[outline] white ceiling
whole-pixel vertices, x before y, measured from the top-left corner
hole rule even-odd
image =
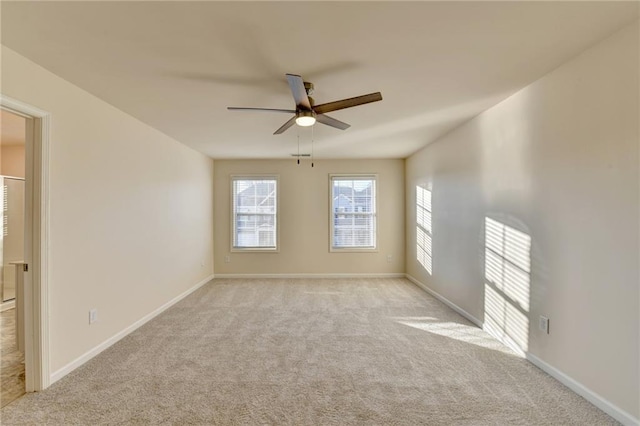
[[[226,106],[294,108],[284,73],[297,73],[315,84],[314,98],[318,104],[381,90],[383,101],[329,114],[353,126],[344,132],[321,125],[314,126],[315,154],[317,158],[404,158],[563,63],[591,45],[638,18],[638,2],[83,2],[2,2],[2,43],[69,81],[182,142],[214,158],[284,158],[297,151],[297,125],[278,137],[271,134],[290,117],[275,113],[231,112]],[[302,151],[309,152],[310,130],[300,128]]]

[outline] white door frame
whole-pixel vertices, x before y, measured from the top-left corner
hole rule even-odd
[[[25,170],[26,183],[25,194],[25,261],[28,265],[28,271],[24,273],[25,305],[25,386],[27,392],[43,390],[50,385],[49,339],[49,279],[50,275],[49,264],[49,226],[50,222],[49,185],[49,158],[51,113],[0,94],[0,107],[27,118],[27,128],[25,148],[26,165]]]

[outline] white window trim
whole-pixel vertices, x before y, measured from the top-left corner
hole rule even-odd
[[[329,174],[329,231],[329,252],[340,253],[374,253],[378,252],[378,231],[379,207],[378,203],[379,195],[378,174],[372,173],[341,173],[339,174]],[[375,232],[374,247],[334,247],[333,240],[334,233],[333,198],[333,182],[334,178],[368,179],[375,180],[375,211],[374,215],[375,221]]]
[[[231,174],[229,179],[230,191],[230,252],[241,253],[278,253],[280,250],[280,191],[279,174]],[[246,247],[248,248],[238,247],[234,246],[235,217],[234,206],[234,181],[243,179],[252,180],[276,180],[276,212],[275,216],[276,236],[276,247],[274,248]]]

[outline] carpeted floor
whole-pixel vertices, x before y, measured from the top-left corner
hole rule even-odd
[[[516,356],[499,343],[405,279],[224,280],[216,279],[46,390],[23,397],[1,410],[2,425],[31,424],[72,425],[118,424],[323,425],[331,424],[410,425],[600,425],[617,424],[608,416],[523,359]]]
[[[18,347],[16,337],[16,312],[14,307],[0,313],[0,328],[1,332],[0,341],[0,408],[5,406],[25,393],[25,371],[24,356],[22,352],[18,351]]]

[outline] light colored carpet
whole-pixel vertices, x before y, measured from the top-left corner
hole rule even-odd
[[[4,407],[25,393],[25,373],[24,356],[22,352],[18,351],[18,347],[16,337],[16,312],[14,308],[0,312],[0,329],[1,333],[0,340],[0,407]]]
[[[2,424],[96,425],[101,424],[340,425],[352,424],[389,425],[596,425],[617,424],[608,416],[523,359],[515,356],[499,343],[405,279],[293,280],[234,280],[216,279],[46,390],[23,397],[2,409]]]

